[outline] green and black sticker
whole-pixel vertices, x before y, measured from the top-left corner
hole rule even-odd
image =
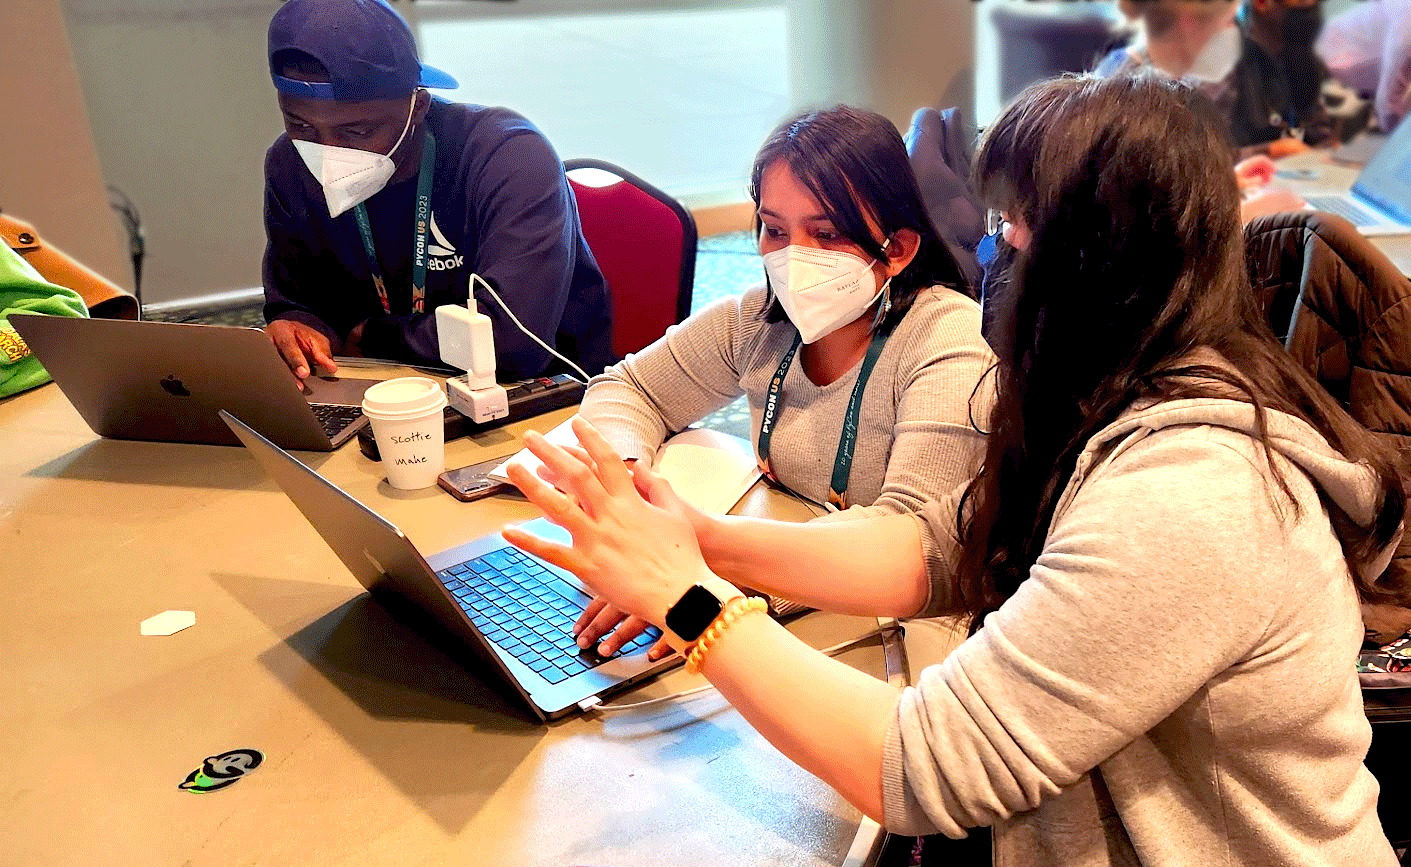
[[[264,758],[260,751],[252,749],[236,749],[205,758],[201,767],[191,772],[179,786],[180,789],[200,793],[207,793],[228,787],[259,766]]]

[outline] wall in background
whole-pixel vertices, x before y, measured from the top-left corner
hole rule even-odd
[[[3,87],[5,111],[0,112],[0,140],[5,144],[0,166],[0,208],[36,225],[42,236],[113,281],[130,288],[132,280],[124,235],[109,206],[98,156],[59,0],[0,2],[0,83]]]
[[[282,128],[265,60],[266,25],[279,4],[269,0],[66,0],[65,9],[96,143],[108,182],[123,190],[137,205],[145,226],[147,255],[142,279],[146,304],[240,291],[259,286],[264,237],[262,221],[262,155]]]
[[[925,0],[869,0],[874,22],[872,61],[867,65],[876,79],[870,106],[891,118],[904,131],[912,114],[917,107],[962,107],[968,117],[973,117],[975,53],[973,34],[976,9],[985,2],[929,2]]]
[[[788,71],[787,17],[785,0],[735,0],[663,4],[521,0],[513,4],[421,0],[413,5],[424,60],[455,75],[462,85],[445,96],[469,102],[510,106],[539,125],[563,158],[590,156],[614,162],[694,206],[742,199],[752,155],[766,135],[792,107]]]

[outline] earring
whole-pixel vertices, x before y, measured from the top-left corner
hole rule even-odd
[[[882,300],[874,317],[871,329],[874,332],[886,318],[891,309],[890,286],[890,279],[882,291]]]

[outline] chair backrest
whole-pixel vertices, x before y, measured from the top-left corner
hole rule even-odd
[[[629,172],[598,159],[565,160],[565,170],[575,196],[585,239],[606,279],[612,303],[613,328],[612,347],[618,357],[640,350],[664,334],[667,327],[683,320],[690,311],[697,245],[697,231],[691,214],[678,201]]]
[[[971,164],[974,154],[975,131],[964,120],[958,108],[953,107],[942,110],[924,107],[915,112],[904,138],[910,162],[929,217],[938,234],[956,260],[973,293],[979,295],[982,270],[975,249],[985,234],[985,211],[970,181]]]
[[[1067,72],[1083,72],[1092,68],[1113,39],[1119,16],[1112,4],[1074,3],[1000,3],[993,6],[992,16],[999,36],[999,54],[1001,102],[1008,102],[1029,84]]]

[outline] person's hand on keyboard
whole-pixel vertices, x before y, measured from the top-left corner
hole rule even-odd
[[[301,382],[314,373],[315,364],[321,367],[330,375],[337,372],[338,366],[332,357],[334,350],[328,337],[317,330],[301,322],[284,319],[277,319],[266,326],[265,331],[296,378]]]
[[[572,428],[586,453],[577,457],[532,432],[526,435],[525,444],[545,465],[544,475],[553,485],[518,465],[509,465],[511,481],[554,522],[572,533],[573,546],[558,545],[511,526],[502,532],[509,542],[546,561],[574,573],[615,609],[664,628],[665,614],[693,585],[703,584],[723,602],[743,594],[709,570],[703,558],[691,519],[664,481],[646,468],[629,468],[595,428],[580,418],[573,418]],[[674,649],[681,650],[686,642],[663,628]]]
[[[613,606],[603,596],[596,596],[573,626],[573,632],[580,648],[587,649],[596,646],[598,654],[606,658],[614,655],[626,644],[634,639],[652,625],[642,618],[627,615]],[[657,641],[649,651],[648,658],[654,661],[665,658],[674,652],[664,638]]]

